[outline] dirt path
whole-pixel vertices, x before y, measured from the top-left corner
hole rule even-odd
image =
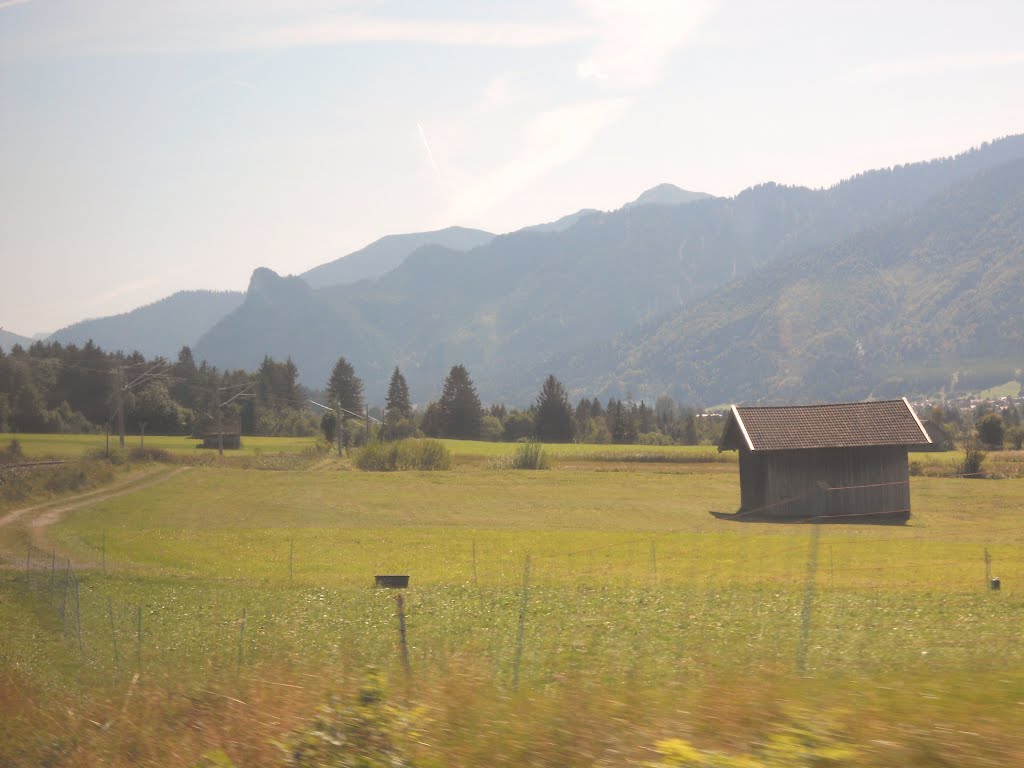
[[[34,546],[44,550],[50,544],[45,530],[60,520],[64,515],[77,509],[155,486],[178,476],[191,468],[187,466],[169,470],[162,468],[134,475],[110,486],[96,489],[74,496],[54,500],[40,504],[10,511],[0,518],[0,528],[12,525],[21,520],[28,526],[30,539]],[[11,553],[0,551],[0,560],[5,559],[11,560]]]

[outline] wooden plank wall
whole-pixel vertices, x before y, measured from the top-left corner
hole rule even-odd
[[[865,448],[831,448],[755,453],[741,450],[740,463],[742,509],[747,510],[762,510],[767,515],[782,517],[809,517],[821,514],[840,516],[909,512],[910,506],[907,449],[903,445]],[[823,481],[831,488],[825,497],[825,509],[819,510],[818,483]]]

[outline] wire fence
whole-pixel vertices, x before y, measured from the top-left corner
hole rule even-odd
[[[141,577],[107,568],[105,532],[96,558],[83,569],[55,552],[27,545],[23,571],[0,582],[0,586],[29,605],[62,648],[82,663],[115,676],[127,674],[240,673],[268,661],[291,664],[400,661],[407,676],[459,654],[481,656],[511,687],[572,667],[656,678],[667,669],[727,669],[768,663],[808,674],[851,668],[974,667],[1024,663],[1021,640],[1024,612],[1019,585],[1024,583],[1024,546],[945,542],[959,532],[941,532],[924,541],[903,535],[842,538],[821,534],[842,529],[811,523],[806,538],[736,527],[729,534],[730,549],[704,545],[700,532],[660,531],[592,546],[532,552],[510,551],[496,542],[462,538],[463,558],[446,560],[447,576],[413,580],[398,606],[391,591],[372,587],[372,574],[345,574],[329,588],[318,586],[304,560],[321,563],[326,555],[313,543],[277,542],[283,552],[250,552],[252,559],[282,564],[278,577],[219,579],[197,586],[195,578]],[[1024,532],[1024,526],[988,531],[993,537]]]

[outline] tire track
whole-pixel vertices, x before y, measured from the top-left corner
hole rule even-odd
[[[128,479],[112,486],[92,490],[73,497],[55,500],[32,506],[10,511],[0,518],[0,528],[11,525],[23,519],[29,530],[29,537],[33,546],[45,550],[49,542],[45,529],[61,520],[68,513],[78,509],[149,488],[167,482],[192,468],[187,466],[168,471],[161,469]],[[14,563],[11,552],[2,552],[5,558]]]

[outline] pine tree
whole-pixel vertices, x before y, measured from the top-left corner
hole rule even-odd
[[[570,442],[574,435],[574,426],[573,413],[565,388],[553,375],[549,375],[543,384],[537,399],[534,420],[535,435],[538,440],[545,442]]]
[[[483,410],[473,384],[465,367],[460,364],[453,367],[445,381],[441,397],[438,403],[440,414],[442,435],[446,437],[469,439],[479,438],[483,414]]]
[[[331,402],[345,410],[358,414],[362,412],[364,403],[363,398],[363,383],[355,374],[353,367],[344,357],[339,357],[330,377],[327,389]],[[346,416],[342,412],[342,417]]]
[[[385,420],[389,423],[402,419],[409,419],[412,415],[412,408],[409,390],[405,379],[397,366],[390,380],[385,409]]]

